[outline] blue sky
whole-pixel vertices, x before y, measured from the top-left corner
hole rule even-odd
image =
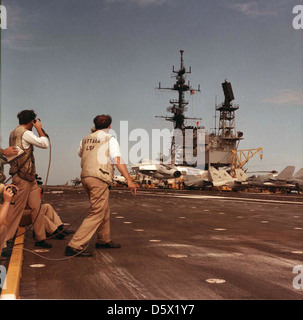
[[[303,166],[303,53],[303,29],[295,30],[291,24],[295,16],[292,12],[294,5],[303,4],[301,0],[226,1],[220,0],[57,0],[2,0],[8,11],[8,30],[2,30],[1,51],[2,65],[1,118],[1,147],[7,146],[9,133],[17,124],[16,114],[23,109],[35,109],[52,141],[52,163],[49,184],[62,184],[80,175],[80,160],[76,154],[80,140],[89,133],[95,114],[110,113],[113,118],[113,128],[119,135],[119,121],[129,121],[129,129],[144,128],[149,132],[154,128],[172,128],[172,123],[154,118],[158,115],[165,115],[169,99],[176,98],[174,94],[155,90],[159,82],[164,86],[171,86],[174,81],[171,77],[172,65],[179,66],[179,50],[183,48],[185,65],[192,68],[192,74],[187,77],[193,86],[201,85],[201,93],[186,98],[190,101],[187,116],[203,117],[201,124],[208,129],[214,126],[214,107],[216,95],[218,104],[223,101],[222,82],[227,78],[232,84],[236,102],[240,105],[236,120],[237,130],[243,131],[245,139],[240,143],[240,149],[264,147],[264,156],[262,162],[257,156],[249,162],[248,170],[281,170],[287,165],[295,165],[297,170]],[[45,178],[48,161],[48,151],[35,149],[38,174]]]

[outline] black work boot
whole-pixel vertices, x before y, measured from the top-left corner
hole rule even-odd
[[[73,248],[69,246],[67,246],[65,250],[65,255],[67,256],[84,257],[91,257],[93,256],[92,252],[90,252],[78,249]]]
[[[106,243],[102,243],[97,241],[95,245],[96,248],[99,249],[112,249],[121,248],[121,245],[113,242],[111,241]]]
[[[52,244],[51,244],[45,240],[43,240],[35,242],[35,246],[37,247],[48,248],[52,248]]]

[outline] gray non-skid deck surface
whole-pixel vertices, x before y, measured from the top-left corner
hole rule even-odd
[[[69,240],[70,236],[63,240],[51,239],[53,247],[49,252],[38,253],[49,259],[64,259],[62,260],[47,260],[26,251],[23,263],[23,273],[20,292],[23,299],[164,299],[172,300],[272,299],[303,299],[303,290],[293,289],[293,266],[302,265],[303,249],[303,197],[299,195],[281,195],[184,191],[139,191],[137,197],[132,197],[126,189],[118,189],[110,191],[112,240],[121,243],[122,249],[98,250],[94,247],[96,236],[92,240],[88,248],[94,252],[94,257],[65,259],[64,250]],[[46,191],[43,201],[52,204],[65,223],[71,223],[82,214],[70,228],[76,231],[89,209],[89,200],[81,188],[51,188]],[[25,249],[35,250],[31,232],[26,235]],[[32,264],[45,264],[45,267],[33,268]]]

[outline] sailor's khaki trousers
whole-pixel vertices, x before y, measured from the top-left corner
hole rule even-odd
[[[44,220],[44,215],[40,211],[41,200],[39,187],[36,181],[36,179],[32,181],[28,181],[20,178],[16,173],[12,179],[12,183],[19,188],[17,195],[14,198],[15,204],[10,206],[7,216],[6,221],[6,225],[7,229],[5,237],[6,241],[14,237],[21,220],[24,211],[26,206],[30,207],[31,213],[31,219],[33,224],[33,228],[35,232],[35,236],[38,241],[44,240],[46,238]]]
[[[97,178],[91,177],[87,177],[82,179],[82,184],[89,196],[91,204],[91,211],[88,215],[83,221],[81,225],[71,240],[68,245],[73,248],[83,250],[97,230],[98,243],[106,243],[110,241],[110,218],[109,195],[109,191],[108,184]]]

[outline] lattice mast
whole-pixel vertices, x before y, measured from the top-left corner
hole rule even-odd
[[[186,75],[191,73],[191,66],[188,71],[184,65],[184,61],[183,56],[184,50],[180,50],[180,68],[176,71],[174,65],[172,71],[174,75],[172,76],[177,79],[175,83],[172,87],[162,87],[159,81],[159,87],[155,89],[164,90],[176,91],[178,95],[178,99],[170,99],[169,102],[171,105],[167,108],[167,112],[172,113],[172,116],[156,116],[156,118],[164,118],[165,120],[173,122],[174,129],[179,129],[183,130],[186,129],[185,120],[202,120],[202,118],[185,117],[184,113],[187,111],[187,106],[189,103],[189,101],[185,100],[185,94],[189,91],[191,95],[197,92],[201,92],[199,84],[197,89],[192,88],[189,81],[186,84]],[[175,158],[175,141],[173,137],[171,147],[172,160],[174,164]]]
[[[174,128],[183,129],[185,128],[185,120],[189,119],[192,120],[201,120],[201,118],[190,118],[184,116],[184,112],[187,111],[187,106],[189,102],[185,98],[185,93],[189,91],[192,95],[196,92],[201,92],[199,84],[198,89],[194,89],[190,86],[190,82],[186,83],[186,74],[191,74],[191,67],[189,67],[189,71],[187,71],[184,65],[183,55],[184,51],[180,50],[181,57],[180,58],[180,66],[179,70],[175,70],[174,65],[172,71],[175,75],[176,81],[173,87],[161,87],[161,83],[159,83],[159,87],[156,89],[165,90],[170,90],[178,92],[178,99],[170,99],[169,101],[171,105],[167,108],[167,112],[174,114],[171,116],[155,116],[158,118],[164,118],[168,121],[172,121],[174,124]]]

